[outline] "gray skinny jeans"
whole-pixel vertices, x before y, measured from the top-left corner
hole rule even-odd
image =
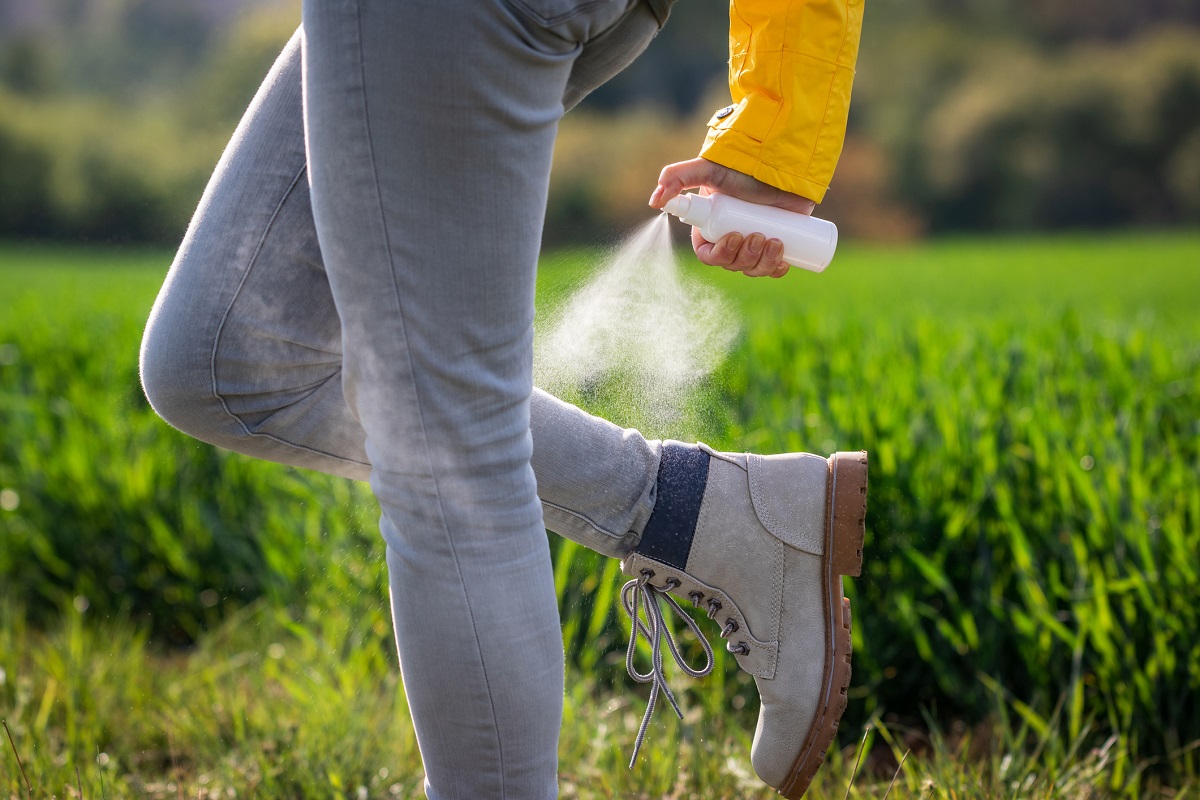
[[[380,502],[399,660],[432,798],[554,797],[563,686],[563,655],[545,526],[612,558],[632,551],[653,508],[661,444],[598,419],[531,387],[535,271],[557,122],[563,111],[630,62],[656,33],[660,19],[636,0],[491,0],[378,3],[373,0],[305,1],[302,26],[269,73],[215,170],[149,319],[141,351],[142,381],[151,405],[172,425],[204,441],[262,458],[370,482]]]

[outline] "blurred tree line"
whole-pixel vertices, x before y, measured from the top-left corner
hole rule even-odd
[[[848,235],[898,240],[931,232],[1200,223],[1200,2],[1182,0],[869,0],[847,145],[821,214],[837,221]],[[176,242],[237,119],[299,17],[297,0],[0,0],[0,237]],[[549,241],[592,241],[646,218],[645,200],[662,164],[694,155],[712,109],[728,102],[724,81],[727,8],[714,0],[679,0],[670,22],[641,59],[563,119],[546,228]]]

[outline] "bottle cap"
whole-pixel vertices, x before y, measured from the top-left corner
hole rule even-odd
[[[691,195],[685,194],[680,194],[668,201],[664,207],[664,211],[682,219],[687,215],[691,204]]]
[[[702,228],[708,223],[712,205],[712,197],[706,196],[696,193],[680,194],[663,205],[665,211],[676,216],[684,223]]]

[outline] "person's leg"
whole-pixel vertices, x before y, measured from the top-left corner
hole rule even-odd
[[[369,475],[361,427],[347,409],[340,381],[342,357],[340,324],[325,274],[310,205],[301,102],[301,33],[297,31],[276,61],[242,119],[209,182],[151,312],[142,340],[140,367],[143,388],[153,408],[173,426],[203,441],[256,457],[363,480]]]
[[[362,428],[346,404],[341,381],[342,353],[341,331],[312,220],[302,118],[299,32],[285,48],[257,94],[218,165],[155,304],[142,342],[141,365],[143,385],[154,409],[172,425],[201,440],[260,458],[364,481],[370,475]],[[652,509],[660,445],[535,390],[530,411],[534,448],[532,461],[547,528],[606,555],[619,558],[631,551]],[[568,108],[631,61],[655,35],[658,21],[647,8],[637,7],[601,36],[586,44],[573,64],[563,101]]]
[[[304,4],[304,114],[314,221],[342,328],[345,399],[365,430],[371,485],[381,507],[402,672],[432,797],[550,797],[556,794],[558,732],[561,718],[563,655],[549,553],[531,460],[532,327],[535,274],[554,137],[577,44],[532,23],[504,0],[394,4],[375,0],[311,0]],[[622,3],[582,4],[571,16],[583,41]]]
[[[793,795],[803,790],[833,733],[845,697],[836,691],[848,681],[848,614],[840,616],[840,574],[856,571],[865,475],[826,479],[822,460],[715,454],[711,460],[695,460],[676,444],[667,451],[703,468],[703,476],[668,462],[659,474],[661,446],[535,392],[531,405],[535,468],[548,526],[608,555],[625,558],[646,533],[646,547],[622,563],[631,576],[658,569],[646,584],[682,593],[703,581],[720,586],[702,602],[724,596],[727,607],[717,622],[742,621],[731,646],[752,648],[737,659],[757,679],[764,700],[753,760],[763,779]],[[264,85],[215,175],[148,325],[143,354],[143,375],[152,404],[172,423],[199,438],[259,457],[359,478],[368,472],[361,428],[347,409],[340,385],[341,338],[312,225],[303,160],[297,43],[293,41]],[[595,45],[623,37],[630,56],[654,33],[648,15],[631,15],[577,57],[565,95],[571,103],[591,88],[588,77],[628,62]],[[850,487],[849,500],[840,504],[825,500],[827,486]],[[827,514],[825,542],[811,532]],[[652,510],[659,512],[653,526],[644,525]]]

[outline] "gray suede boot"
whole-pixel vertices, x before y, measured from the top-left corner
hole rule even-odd
[[[626,610],[635,618],[627,666],[635,679],[652,683],[651,700],[636,746],[640,746],[655,701],[661,691],[679,711],[662,675],[661,645],[664,640],[684,671],[698,678],[711,670],[711,661],[697,670],[684,664],[663,622],[659,599],[684,616],[671,594],[690,600],[721,626],[721,634],[742,669],[754,676],[762,703],[752,749],[752,762],[759,777],[787,798],[801,798],[824,759],[846,706],[850,677],[851,623],[849,601],[843,596],[842,576],[860,574],[867,490],[867,453],[838,452],[827,458],[809,454],[765,455],[717,453],[708,448],[666,443],[654,513],[636,551],[622,560],[622,570],[633,578],[622,591]],[[655,655],[652,670],[641,674],[633,667],[633,650],[639,633],[649,638]]]

